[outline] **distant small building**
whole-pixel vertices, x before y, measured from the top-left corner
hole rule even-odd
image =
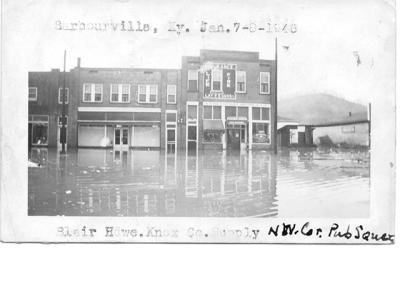
[[[313,129],[311,125],[305,125],[293,120],[283,117],[278,116],[277,133],[278,146],[283,147],[308,147],[313,146]]]
[[[370,123],[367,112],[359,113],[353,113],[349,112],[347,116],[342,117],[325,122],[322,122],[317,124],[313,124],[313,134],[314,144],[320,146],[330,146],[353,147],[368,147],[370,140]]]

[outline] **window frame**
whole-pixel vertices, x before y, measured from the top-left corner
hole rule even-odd
[[[37,87],[33,86],[29,87],[28,88],[28,100],[31,101],[37,101],[38,97],[38,91]],[[31,98],[30,96],[31,94],[29,90],[31,89],[34,89],[35,91],[35,98]]]
[[[247,76],[246,71],[236,71],[236,93],[246,93],[247,89]],[[238,82],[239,76],[238,78],[239,74],[239,73],[243,73],[244,77],[244,90],[242,90],[244,91],[238,90],[239,85],[238,87],[239,80]]]
[[[109,99],[110,103],[130,103],[131,87],[129,83],[114,83],[110,84],[110,97]],[[123,101],[122,99],[123,93],[123,86],[127,86],[128,88],[128,99],[127,101]],[[113,87],[117,86],[117,91],[118,99],[119,100],[115,101],[112,99],[113,93]]]
[[[63,87],[60,87],[58,91],[58,104],[62,104],[61,93],[61,89],[62,91]],[[67,87],[65,88],[67,93],[66,94],[66,99],[65,104],[68,104],[69,102],[69,88]]]
[[[187,89],[189,91],[198,91],[199,87],[199,73],[198,69],[188,69],[188,73],[187,78],[188,76]],[[191,80],[196,80],[196,86],[195,90],[191,89],[190,90],[190,85],[189,85]],[[196,79],[192,79],[190,78],[190,74],[192,71],[195,76],[196,74]]]
[[[167,104],[176,104],[177,89],[177,85],[175,84],[167,84]],[[170,88],[173,87],[174,89],[174,94],[169,94],[169,88]],[[173,96],[174,97],[174,101],[173,102],[169,101],[169,96]]]
[[[271,118],[271,111],[270,107],[252,107],[252,121],[261,122],[270,122]],[[255,119],[254,116],[254,109],[260,110],[259,111],[260,118],[259,119]],[[263,119],[264,114],[263,113],[263,109],[267,110],[267,119]]]
[[[204,105],[203,108],[203,120],[222,120],[222,106],[218,105]],[[205,107],[211,107],[211,118],[205,118]],[[214,114],[214,108],[219,108],[220,110],[220,118],[215,118],[214,116],[215,112]]]
[[[154,104],[158,103],[158,84],[138,84],[137,95],[137,102],[143,104]],[[139,93],[140,91],[140,87],[144,87],[143,86],[147,89],[144,90],[146,91],[145,96],[146,94],[146,99],[145,101],[141,101],[140,98],[141,93]],[[154,86],[155,88],[155,97],[156,97],[155,101],[150,101],[150,97],[151,87]]]
[[[29,118],[28,123],[31,124],[31,134],[32,138],[29,141],[31,145],[36,146],[48,146],[49,132],[49,115],[39,115],[31,114],[33,115],[29,115]],[[34,129],[36,125],[43,125],[47,126],[47,132],[46,139],[46,143],[42,144],[33,143],[34,131]],[[47,120],[39,119],[41,118],[45,118]]]
[[[223,142],[222,138],[223,132],[221,131],[203,131],[203,143],[206,144],[222,144]],[[219,134],[219,141],[213,141],[215,142],[207,140],[207,138],[205,136],[208,134]]]
[[[255,136],[253,131],[252,135],[252,143],[257,145],[258,144],[264,144],[271,145],[272,141],[271,130],[271,125],[270,121],[265,121],[266,120],[262,121],[253,121],[252,124],[252,128],[251,126],[252,131],[254,130],[254,126],[261,125],[268,125],[268,134],[266,136],[268,137],[268,141],[266,142],[254,142],[254,138]]]
[[[83,83],[83,91],[82,102],[87,103],[102,103],[103,101],[103,84],[101,83]],[[96,89],[95,91],[96,85],[100,86],[101,90],[101,100],[97,101],[95,99]],[[90,85],[90,101],[85,100],[85,87],[86,85]]]
[[[211,91],[214,92],[223,92],[223,69],[217,69],[213,68],[211,72]],[[218,90],[214,89],[214,72],[218,71],[220,76],[220,82],[219,80],[220,85],[220,89]]]
[[[259,93],[265,95],[269,95],[270,93],[271,88],[270,90],[271,84],[270,86],[271,81],[270,76],[271,73],[268,71],[260,71],[259,78],[260,79],[259,86]],[[267,88],[268,88],[266,92],[263,92],[262,89],[262,84],[267,84]],[[267,82],[262,82],[262,76],[263,74],[267,75]]]

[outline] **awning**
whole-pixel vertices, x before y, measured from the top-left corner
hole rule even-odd
[[[224,131],[224,128],[222,120],[203,120],[203,130],[206,131]]]

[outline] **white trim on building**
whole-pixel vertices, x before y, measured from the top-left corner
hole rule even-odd
[[[161,112],[161,108],[157,108],[137,107],[78,107],[78,112]]]

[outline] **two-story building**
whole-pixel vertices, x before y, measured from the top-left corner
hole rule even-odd
[[[211,148],[228,149],[270,149],[275,139],[275,133],[273,129],[274,103],[276,91],[273,84],[275,80],[275,61],[265,60],[260,60],[258,52],[225,51],[211,50],[201,50],[198,57],[186,56],[182,58],[182,98],[181,109],[186,112],[185,116],[186,120],[181,128],[180,133],[185,140],[179,144],[183,149],[207,149]]]
[[[77,147],[113,147],[118,149],[139,148],[163,149],[169,146],[174,151],[176,146],[177,104],[178,85],[180,81],[180,70],[150,69],[87,68],[79,67],[71,71],[77,80],[78,97],[77,112]]]
[[[257,52],[201,50],[199,56],[183,56],[181,69],[111,68],[97,68],[81,67],[79,58],[76,67],[65,73],[65,93],[63,89],[64,85],[64,73],[56,70],[29,73],[29,146],[59,146],[61,142],[62,112],[63,103],[62,99],[65,94],[67,146],[71,148],[80,147],[93,147],[123,149],[159,149],[193,151],[200,149],[271,149],[275,140],[274,121],[275,81],[275,61],[260,60]]]
[[[61,138],[62,114],[62,110],[64,93],[63,92],[64,74],[58,69],[53,69],[48,72],[29,72],[28,76],[29,88],[29,109],[28,132],[28,146],[50,147],[54,147],[60,144]],[[75,112],[70,107],[70,90],[68,87],[72,81],[70,73],[66,73],[65,79],[67,84],[65,91],[65,109],[66,119]],[[67,134],[73,135],[76,129],[70,125]],[[72,138],[68,143],[74,146]],[[66,123],[68,129],[68,119]]]

